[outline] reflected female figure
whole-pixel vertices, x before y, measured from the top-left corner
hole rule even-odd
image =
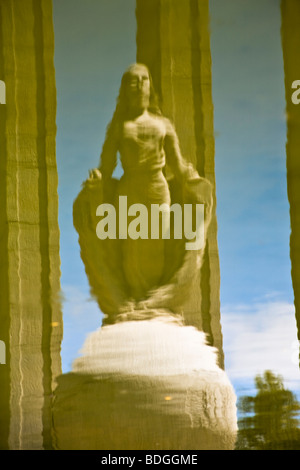
[[[89,185],[100,183],[105,187],[109,185],[116,165],[118,151],[124,172],[117,186],[115,201],[116,207],[120,196],[127,196],[128,207],[137,203],[145,205],[149,213],[148,227],[150,227],[151,204],[164,204],[171,205],[170,189],[164,171],[166,164],[170,168],[176,179],[184,190],[186,195],[186,201],[197,203],[211,201],[211,190],[209,182],[199,176],[195,169],[183,159],[175,129],[169,120],[163,116],[158,106],[150,74],[148,68],[142,64],[132,64],[123,75],[116,108],[112,120],[108,127],[101,155],[99,168],[90,172]],[[122,269],[130,292],[128,296],[137,299],[143,299],[151,289],[161,285],[163,279],[166,261],[165,255],[166,241],[162,239],[154,240],[150,238],[133,240],[129,238],[121,241]],[[199,184],[203,190],[199,197]]]
[[[199,175],[182,157],[175,131],[169,120],[163,117],[156,103],[150,75],[146,65],[134,64],[124,73],[116,109],[106,135],[99,168],[91,172],[74,204],[74,224],[79,234],[81,253],[92,290],[97,298],[101,310],[106,316],[100,328],[89,336],[82,350],[82,355],[74,362],[72,372],[62,379],[56,393],[54,416],[57,448],[110,449],[233,449],[236,432],[235,396],[224,371],[218,367],[216,350],[208,345],[205,333],[192,327],[185,327],[184,304],[199,283],[198,275],[204,248],[194,251],[185,250],[185,239],[106,238],[99,240],[96,236],[96,207],[103,202],[116,205],[120,196],[127,196],[127,208],[138,203],[146,207],[150,216],[151,204],[165,204],[167,210],[172,202],[204,203],[207,207],[204,226],[209,224],[212,195],[210,183]],[[112,177],[119,153],[124,172],[119,182]],[[71,418],[82,432],[70,435],[65,425]],[[166,164],[170,167],[176,179],[171,185],[164,175]]]

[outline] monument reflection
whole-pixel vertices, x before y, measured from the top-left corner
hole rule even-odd
[[[206,335],[192,326],[186,326],[184,315],[186,301],[192,294],[193,280],[201,268],[205,251],[205,243],[197,250],[184,250],[187,239],[142,238],[141,231],[132,239],[125,237],[112,239],[96,236],[96,205],[116,200],[116,194],[126,196],[130,204],[142,204],[151,211],[152,204],[169,206],[175,198],[184,202],[204,204],[204,235],[209,231],[213,202],[212,185],[182,158],[177,135],[170,121],[164,117],[156,103],[150,74],[146,65],[136,64],[129,67],[123,76],[116,110],[109,126],[103,147],[99,169],[93,170],[74,203],[74,223],[79,235],[81,253],[92,290],[105,317],[103,326],[89,337],[83,349],[83,356],[74,362],[72,373],[59,378],[53,408],[54,427],[57,448],[136,449],[233,449],[236,437],[236,397],[225,373],[218,365],[217,350],[207,343]],[[111,179],[118,150],[125,171],[119,182]],[[167,163],[177,180],[171,191],[163,172]]]
[[[12,0],[0,3],[0,151],[0,251],[1,255],[0,330],[0,449],[185,450],[252,448],[299,449],[299,403],[278,377],[269,371],[256,379],[257,395],[244,397],[239,431],[236,392],[225,371],[220,313],[220,275],[217,233],[214,139],[209,17],[209,2],[201,0],[136,0],[137,34],[137,62],[124,74],[117,106],[107,133],[99,166],[90,173],[74,202],[73,219],[82,261],[93,297],[99,308],[99,326],[86,339],[69,372],[62,373],[60,353],[63,329],[60,281],[60,259],[55,141],[56,91],[53,59],[54,43],[51,0],[41,2]],[[170,219],[170,239],[117,238],[98,240],[96,229],[98,223],[97,208],[101,203],[116,206],[120,195],[127,198],[128,205],[141,204],[150,210],[152,204],[164,204],[168,211],[172,204],[204,204],[204,246],[197,250],[185,250],[187,239],[174,237],[174,224]],[[300,13],[298,0],[287,0],[282,3],[282,40],[287,106],[287,175],[291,222],[291,257],[296,319],[299,325],[298,226],[299,174],[297,153],[299,146],[299,109],[290,102],[290,85],[298,72],[299,29],[296,20]],[[125,175],[119,181],[112,176],[117,151],[120,155]],[[257,361],[254,343],[250,360]],[[135,233],[142,232],[135,218]]]

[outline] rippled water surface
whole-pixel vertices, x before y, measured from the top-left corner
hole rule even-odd
[[[57,373],[51,369],[51,363],[41,359],[41,389],[48,391],[47,397],[37,397],[33,412],[29,400],[30,388],[9,404],[18,403],[18,408],[6,412],[10,417],[10,428],[3,426],[10,448],[36,448],[45,444],[51,419],[56,442],[50,446],[60,449],[96,448],[107,449],[180,449],[212,448],[259,449],[300,449],[300,396],[299,345],[291,270],[294,261],[290,254],[291,223],[287,173],[287,140],[297,123],[287,107],[288,63],[292,62],[289,49],[282,34],[283,14],[279,0],[227,0],[209,0],[209,13],[216,193],[217,239],[216,255],[220,273],[220,312],[213,312],[209,326],[198,328],[197,312],[191,312],[187,327],[176,317],[170,317],[161,305],[152,307],[153,317],[137,318],[128,314],[131,307],[127,306],[128,321],[110,325],[105,319],[81,249],[73,222],[73,205],[91,169],[97,167],[107,127],[115,108],[122,75],[127,66],[136,61],[136,24],[134,0],[113,0],[107,1],[53,0],[57,110],[56,156],[58,169],[58,180],[61,277],[61,307],[63,322],[63,335],[60,356],[62,370]],[[41,427],[28,439],[26,432],[26,412],[40,417]],[[43,335],[45,352],[52,341],[46,335],[47,326],[40,332],[31,325],[33,335]],[[221,330],[221,341],[213,348],[207,333]],[[5,378],[12,384],[20,380],[18,373]],[[123,172],[119,162],[113,176],[119,179]],[[13,432],[20,428],[22,437],[19,443]],[[54,387],[46,382],[51,375],[57,380]],[[48,399],[53,405],[48,416],[45,403]],[[2,392],[7,395],[16,389],[11,385]],[[48,296],[47,286],[43,284],[41,297]],[[20,337],[15,339],[15,351],[22,342]],[[146,306],[138,305],[142,316]],[[52,321],[52,333],[59,323]],[[193,8],[194,1],[184,0]],[[5,356],[5,346],[0,353]]]

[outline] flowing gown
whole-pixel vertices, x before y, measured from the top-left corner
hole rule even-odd
[[[142,204],[148,209],[148,239],[139,238],[134,240],[129,237],[122,241],[122,266],[131,296],[136,299],[142,299],[149,291],[160,284],[165,269],[165,251],[167,241],[161,238],[157,239],[151,239],[151,204],[164,204],[171,205],[171,198],[168,183],[164,175],[163,170],[167,162],[171,169],[180,181],[188,181],[194,178],[200,178],[193,168],[184,162],[181,156],[177,137],[174,129],[169,120],[161,116],[157,116],[146,112],[135,120],[122,123],[116,136],[104,144],[101,160],[100,170],[105,178],[110,177],[116,164],[116,154],[118,150],[124,173],[119,182],[115,204],[118,205],[119,196],[127,196],[128,207],[134,204]],[[128,218],[128,226],[132,219]]]

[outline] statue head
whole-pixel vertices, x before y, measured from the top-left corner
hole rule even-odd
[[[142,64],[133,64],[128,68],[123,77],[122,83],[124,87],[125,98],[127,102],[130,109],[142,111],[149,108],[150,102],[150,76],[148,68]]]
[[[157,98],[154,89],[151,75],[147,65],[136,63],[129,66],[123,75],[118,99],[118,106],[121,112],[120,113],[125,117],[132,110],[136,109],[141,111],[148,109],[155,114],[161,114],[157,102]]]

